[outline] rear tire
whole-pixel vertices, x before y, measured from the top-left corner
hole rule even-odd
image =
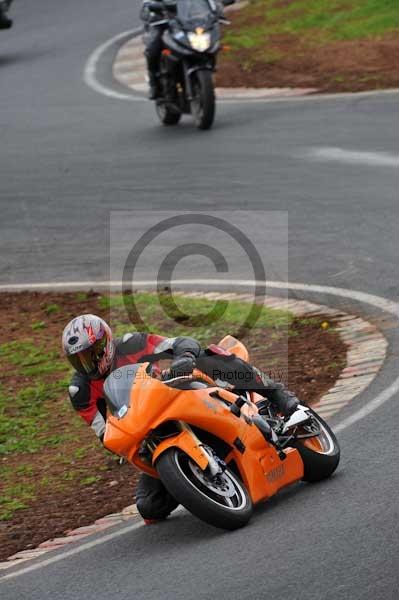
[[[295,446],[302,458],[304,465],[304,473],[303,480],[309,482],[316,482],[330,477],[334,472],[338,466],[340,459],[340,448],[336,436],[328,425],[316,412],[309,408],[308,411],[312,413],[313,417],[318,423],[321,429],[319,436],[296,441]]]
[[[204,472],[183,452],[176,448],[170,448],[163,453],[158,460],[156,466],[162,482],[170,494],[191,513],[207,523],[219,528],[230,530],[234,530],[243,526],[249,521],[253,510],[252,502],[242,481],[228,468],[224,471],[219,484]]]
[[[165,103],[156,102],[156,111],[159,118],[162,124],[166,126],[170,126],[175,125],[179,123],[181,117],[181,113],[170,109]]]
[[[197,128],[204,130],[209,129],[213,124],[215,113],[215,97],[214,86],[212,76],[212,72],[208,69],[196,71],[193,75],[193,94],[194,98],[191,102],[191,111]]]

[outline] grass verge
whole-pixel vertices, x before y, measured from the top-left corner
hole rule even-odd
[[[218,78],[220,85],[241,85],[249,85],[270,87],[280,85],[284,86],[313,87],[326,91],[352,90],[394,86],[399,85],[399,75],[397,71],[399,18],[399,3],[395,0],[253,0],[244,8],[232,16],[233,25],[225,31],[225,41],[232,51],[223,58]]]

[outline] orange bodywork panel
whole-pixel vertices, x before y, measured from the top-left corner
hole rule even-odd
[[[184,452],[204,471],[208,465],[208,459],[206,455],[198,444],[196,439],[187,431],[183,431],[178,435],[163,441],[158,445],[152,456],[152,462],[154,466],[159,456],[169,448],[176,447],[180,449]]]
[[[184,390],[175,388],[147,375],[145,362],[138,370],[130,392],[130,406],[122,418],[108,416],[103,444],[113,452],[124,457],[140,469],[155,477],[159,476],[154,465],[158,457],[168,448],[175,446],[187,453],[203,470],[208,466],[208,459],[198,442],[197,436],[190,432],[190,426],[208,432],[221,440],[231,448],[224,461],[236,466],[254,503],[258,502],[275,494],[279,489],[303,478],[303,463],[297,450],[289,448],[285,451],[286,459],[282,462],[274,447],[267,442],[257,428],[248,418],[252,412],[257,410],[254,404],[246,406],[241,417],[234,416],[228,406],[238,397],[234,394],[216,387]],[[143,441],[151,437],[152,432],[167,422],[181,423],[185,425],[178,434],[161,440],[153,450],[152,464],[144,462],[139,453]]]
[[[217,345],[230,353],[235,355],[245,361],[248,361],[249,357],[248,351],[244,344],[234,337],[230,335],[226,335]]]

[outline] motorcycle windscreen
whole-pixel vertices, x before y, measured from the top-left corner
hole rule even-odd
[[[124,366],[113,371],[107,378],[104,383],[104,394],[107,406],[111,414],[115,417],[121,419],[127,412],[130,405],[130,401],[131,391],[136,379],[138,369],[143,365],[138,364],[131,364],[133,365]]]
[[[211,27],[215,20],[215,16],[211,9],[207,0],[177,0],[176,6],[177,18],[185,30],[193,30],[201,26],[205,30]]]

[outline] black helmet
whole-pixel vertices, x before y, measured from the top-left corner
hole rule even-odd
[[[92,379],[99,379],[107,374],[112,364],[115,352],[115,348],[112,331],[106,322],[99,317],[91,314],[86,314],[77,317],[70,321],[63,331],[62,340],[63,349],[67,358],[75,370],[79,372],[87,375]]]

